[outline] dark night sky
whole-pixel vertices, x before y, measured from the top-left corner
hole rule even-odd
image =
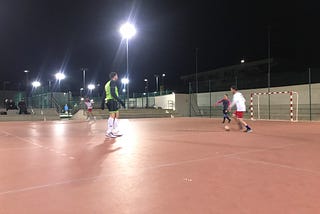
[[[271,26],[272,50],[272,57],[289,59],[304,66],[320,67],[319,22],[318,12],[320,8],[314,1],[253,1],[248,0],[236,1],[227,0],[195,1],[138,0],[134,1],[122,0],[80,0],[76,1],[14,0],[0,0],[0,81],[23,82],[25,78],[23,70],[27,69],[31,71],[30,79],[40,78],[44,82],[49,79],[53,79],[53,73],[60,69],[64,70],[68,78],[64,81],[63,86],[74,91],[78,91],[82,83],[81,67],[88,67],[87,77],[88,81],[103,83],[107,80],[107,76],[110,71],[117,71],[121,74],[125,73],[125,48],[118,31],[120,24],[124,22],[130,17],[136,25],[138,33],[129,43],[131,87],[135,91],[143,91],[143,80],[146,76],[152,81],[151,89],[155,88],[153,74],[166,73],[167,86],[172,89],[179,89],[181,75],[193,73],[195,66],[195,48],[199,48],[199,71],[235,64],[243,57],[250,61],[267,57],[267,36],[268,26]]]

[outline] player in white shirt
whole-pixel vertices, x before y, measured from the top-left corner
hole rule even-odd
[[[85,99],[85,103],[87,110],[87,120],[90,120],[92,117],[95,121],[95,117],[92,112],[93,108],[93,102],[88,98]]]
[[[233,95],[233,100],[229,107],[229,109],[230,111],[233,106],[236,106],[236,110],[233,115],[233,117],[237,120],[240,127],[241,130],[243,124],[246,128],[245,132],[252,132],[252,130],[249,126],[243,119],[243,113],[246,112],[246,107],[245,103],[246,101],[242,94],[239,92],[238,91],[237,87],[233,86],[230,88]]]

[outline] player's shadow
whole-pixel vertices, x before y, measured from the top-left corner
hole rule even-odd
[[[112,141],[108,142],[103,142],[82,152],[82,153],[78,161],[79,173],[80,177],[92,177],[99,176],[101,175],[101,171],[104,167],[108,167],[108,165],[103,163],[107,160],[107,159],[110,154],[118,151],[122,149],[122,147],[118,146],[114,146],[113,142]]]

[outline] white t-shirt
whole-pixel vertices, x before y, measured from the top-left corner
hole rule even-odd
[[[246,111],[246,107],[245,103],[246,101],[242,94],[240,92],[236,92],[233,96],[233,100],[230,106],[231,108],[235,105],[236,105],[237,111],[244,112]]]
[[[93,106],[91,101],[86,101],[85,104],[87,107],[87,109],[93,109]]]

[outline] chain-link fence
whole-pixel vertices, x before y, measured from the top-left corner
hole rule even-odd
[[[314,69],[307,69],[301,72],[293,72],[269,73],[271,78],[268,78],[268,73],[258,72],[233,72],[227,71],[214,74],[210,77],[208,73],[207,80],[193,81],[188,82],[188,88],[190,99],[190,104],[189,108],[190,116],[222,117],[222,108],[213,106],[218,100],[222,99],[226,93],[232,101],[232,95],[230,91],[230,86],[236,86],[246,99],[247,111],[247,117],[250,118],[252,113],[254,119],[273,119],[290,120],[292,115],[294,119],[301,120],[320,120],[320,76],[318,70]],[[292,97],[289,96],[292,91]]]

